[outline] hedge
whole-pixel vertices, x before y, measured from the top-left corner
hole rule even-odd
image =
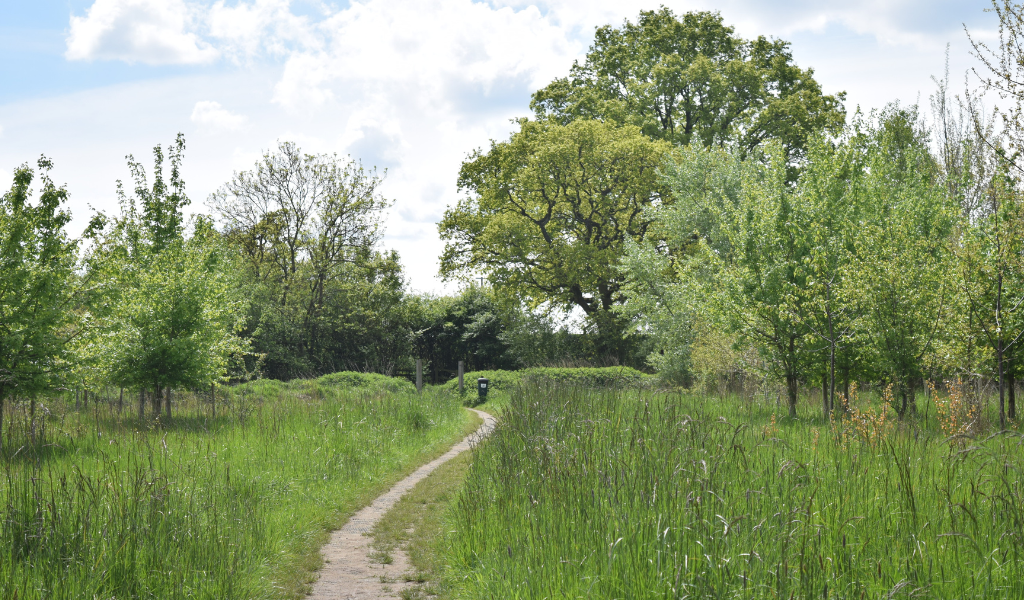
[[[475,388],[477,379],[482,377],[489,379],[489,389],[495,390],[508,389],[528,381],[551,381],[573,386],[586,387],[653,387],[657,378],[628,367],[605,367],[603,368],[531,368],[517,371],[497,370],[469,372],[465,374],[466,392],[472,392]],[[458,391],[458,382],[457,378],[444,383],[441,388],[452,391]]]

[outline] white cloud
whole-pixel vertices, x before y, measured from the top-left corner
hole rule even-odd
[[[83,17],[71,16],[65,56],[70,60],[121,60],[129,63],[164,64],[198,64],[212,62],[220,53],[191,30],[202,17],[198,8],[181,0],[96,0]]]
[[[295,48],[311,49],[319,47],[320,40],[310,19],[305,16],[297,16],[290,11],[290,0],[255,0],[250,3],[240,2],[232,6],[226,5],[224,0],[218,0],[209,10],[207,21],[209,36],[218,44],[219,48],[235,62],[247,62],[260,55],[285,56]],[[332,11],[325,5],[318,5],[321,16],[328,16]]]
[[[245,116],[232,113],[223,107],[217,101],[199,101],[195,105],[191,114],[191,121],[196,124],[206,126],[214,129],[227,130],[239,130],[246,124],[247,120]]]
[[[338,12],[316,26],[325,41],[323,47],[293,52],[287,61],[283,75],[275,91],[274,100],[289,108],[326,103],[339,96],[340,89],[356,89],[377,93],[383,89],[416,95],[426,103],[460,101],[452,95],[464,94],[468,86],[487,94],[503,82],[518,81],[527,87],[538,87],[565,70],[582,48],[567,38],[566,32],[554,24],[535,7],[494,9],[489,5],[468,0],[370,0]]]

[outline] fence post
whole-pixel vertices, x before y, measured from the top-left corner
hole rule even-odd
[[[458,363],[458,388],[460,395],[464,393],[464,361],[459,360]]]
[[[417,393],[421,393],[422,389],[422,359],[416,359],[416,387]]]

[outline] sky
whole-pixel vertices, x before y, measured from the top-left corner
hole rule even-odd
[[[666,0],[650,2],[633,0],[372,0],[340,2],[313,0],[0,0],[0,188],[7,189],[14,169],[45,154],[55,162],[51,177],[70,192],[71,233],[78,236],[94,211],[116,212],[116,180],[129,180],[126,154],[150,166],[153,146],[170,144],[179,131],[187,137],[183,173],[193,212],[206,212],[209,195],[282,141],[293,141],[306,152],[348,155],[387,174],[382,193],[392,201],[382,247],[399,251],[412,291],[442,293],[456,289],[436,276],[443,245],[435,228],[445,209],[459,199],[456,181],[460,164],[472,150],[509,137],[512,119],[529,115],[529,94],[567,72],[591,45],[595,26],[620,23],[664,4],[679,14],[691,10],[716,10],[742,37],[769,36],[788,40],[797,65],[812,68],[826,93],[847,92],[847,110],[879,108],[892,101],[926,106],[935,86],[932,78],[945,75],[947,48],[953,90],[976,84],[964,79],[975,64],[964,28],[979,40],[995,40],[996,20],[984,0]]]

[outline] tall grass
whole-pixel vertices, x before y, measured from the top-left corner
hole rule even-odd
[[[587,390],[531,386],[514,393],[492,438],[478,449],[461,497],[449,517],[448,557],[452,578],[465,598],[961,598],[1024,597],[1024,450],[1020,434],[1008,433],[981,439],[949,440],[940,433],[895,423],[880,407],[859,406],[850,419],[812,423],[775,420],[772,405],[640,392]]]
[[[65,399],[46,403],[34,440],[27,415],[18,409],[8,415],[9,433],[0,463],[0,598],[273,598],[299,595],[319,562],[319,545],[344,516],[430,452],[438,452],[462,432],[465,416],[452,395],[423,396],[345,389],[322,382],[259,382],[236,388],[220,399],[217,419],[201,397],[180,396],[171,422],[138,421],[134,402],[119,415],[114,404],[94,403],[77,413]]]

